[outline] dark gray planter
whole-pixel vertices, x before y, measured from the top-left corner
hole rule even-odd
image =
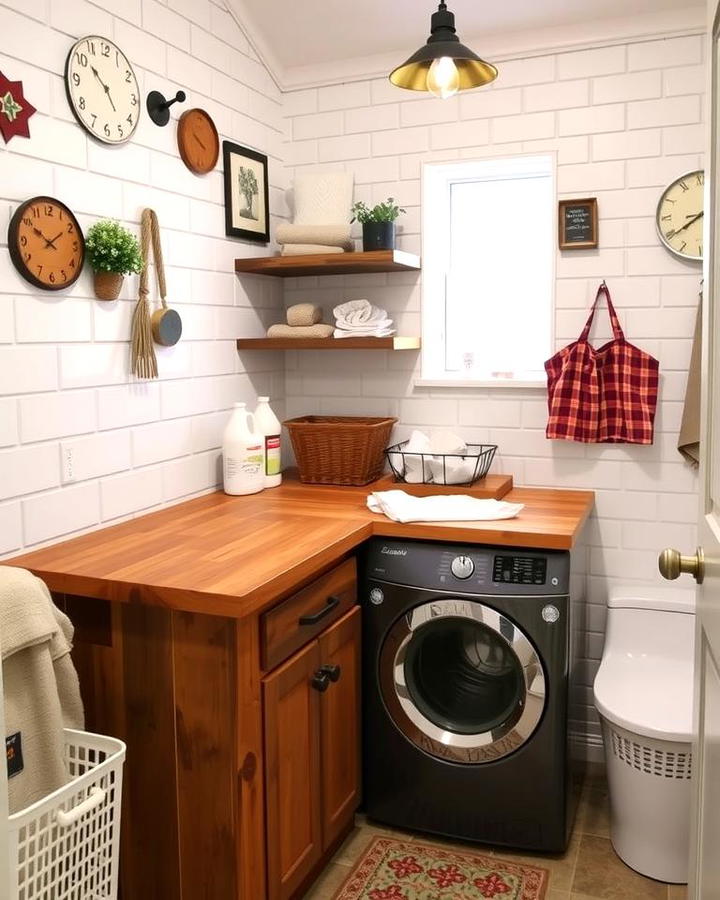
[[[371,222],[363,224],[363,251],[384,250],[390,250],[395,249],[395,222]]]

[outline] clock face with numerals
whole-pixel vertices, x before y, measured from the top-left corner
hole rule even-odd
[[[178,121],[177,134],[178,145],[181,157],[186,166],[196,174],[205,174],[211,171],[217,162],[219,154],[219,139],[217,130],[212,119],[208,113],[199,108],[185,111]]]
[[[40,196],[29,199],[20,205],[11,219],[8,231],[8,247],[12,261],[19,273],[32,285],[47,290],[59,290],[69,287],[78,279],[84,263],[85,245],[82,231],[73,213],[65,204],[51,197]]]
[[[658,234],[662,242],[671,253],[683,259],[703,261],[704,172],[700,170],[684,175],[677,179],[665,189],[658,204],[656,219]]]
[[[129,140],[137,126],[141,107],[138,83],[132,67],[124,53],[108,38],[92,35],[80,39],[73,46],[67,58],[65,75],[67,96],[74,114],[82,126],[98,140],[110,144],[119,144]]]

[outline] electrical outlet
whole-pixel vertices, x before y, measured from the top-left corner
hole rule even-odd
[[[63,446],[62,453],[63,481],[68,482],[74,481],[73,449],[72,446]]]

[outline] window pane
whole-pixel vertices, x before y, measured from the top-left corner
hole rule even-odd
[[[544,379],[543,361],[551,354],[552,338],[555,201],[552,157],[547,156],[495,159],[430,167],[426,175],[425,250],[424,261],[426,289],[424,303],[426,326],[435,321],[436,327],[424,339],[444,343],[426,354],[425,375],[462,379],[522,381]]]

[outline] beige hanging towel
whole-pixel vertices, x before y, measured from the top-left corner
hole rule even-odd
[[[700,450],[700,422],[701,412],[700,408],[701,386],[702,322],[702,293],[697,312],[695,329],[681,426],[678,438],[678,450],[685,458],[689,462],[695,466],[699,466]]]
[[[84,716],[77,675],[71,660],[73,628],[68,617],[55,607],[45,584],[26,570],[0,565],[0,646],[4,687],[6,746],[8,761],[8,785],[10,812],[14,813],[43,798],[70,780],[64,758],[64,728],[83,729]]]

